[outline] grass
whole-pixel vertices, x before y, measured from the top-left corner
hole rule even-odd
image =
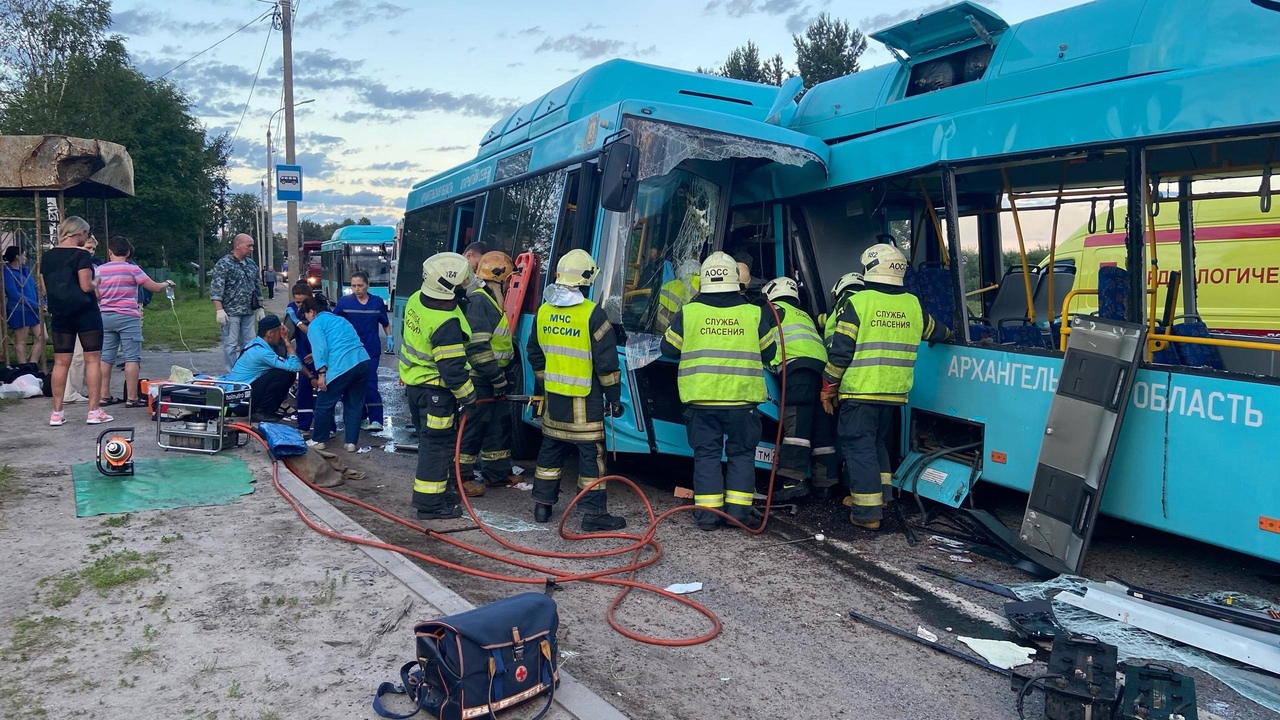
[[[172,309],[163,294],[158,294],[150,305],[144,309],[143,318],[144,349],[163,350],[184,350],[183,341],[194,351],[216,347],[221,340],[221,330],[216,321],[215,310],[210,300],[199,298],[197,292],[192,290],[179,290]]]
[[[10,465],[4,465],[0,470],[0,502],[16,490],[16,472]]]
[[[71,625],[70,621],[54,616],[44,616],[39,618],[25,617],[16,619],[13,623],[13,634],[9,644],[4,650],[5,659],[28,661],[32,654],[37,654],[50,649],[65,646],[65,641],[59,633]]]
[[[103,596],[112,588],[144,579],[153,579],[157,577],[157,571],[149,566],[156,562],[157,556],[153,554],[144,555],[132,550],[109,554],[95,560],[91,566],[81,571],[85,580]]]
[[[79,574],[73,572],[42,579],[37,583],[42,587],[50,586],[44,595],[45,601],[53,608],[60,608],[68,605],[80,595],[83,587]]]
[[[0,410],[19,404],[22,400],[19,398],[0,398]]]
[[[110,527],[115,528],[127,526],[131,519],[131,513],[126,513],[124,514],[111,517],[104,520],[100,523],[104,527]]]

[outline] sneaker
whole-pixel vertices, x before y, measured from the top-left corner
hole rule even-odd
[[[307,440],[306,443],[309,448],[317,450],[324,450],[326,443],[324,442],[312,440]]]
[[[88,412],[86,420],[86,424],[103,424],[113,422],[114,418],[106,413],[105,411],[100,408]]]
[[[345,443],[344,448],[345,452],[350,453],[355,453],[357,450],[357,445],[353,443]]]
[[[382,424],[378,422],[365,420],[361,425],[361,430],[378,432],[383,430]]]
[[[50,426],[60,426],[66,423],[65,413],[61,411],[53,411],[50,416],[49,423]]]

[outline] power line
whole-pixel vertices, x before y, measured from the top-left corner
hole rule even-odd
[[[212,45],[180,63],[156,78],[161,79],[207,52],[213,49],[240,32],[269,15],[272,14],[273,10],[268,10],[247,23]]]
[[[242,125],[253,96],[263,63],[267,49],[268,49],[273,27],[269,25],[264,45],[251,87],[248,98],[242,111],[242,115],[237,125],[230,143],[234,148],[234,142],[238,137],[238,133]]]

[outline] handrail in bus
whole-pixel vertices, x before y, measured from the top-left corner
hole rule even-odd
[[[965,294],[966,298],[972,297],[983,294],[992,290],[998,289],[1001,286],[997,283],[994,283],[989,286],[971,291]]]
[[[940,253],[944,266],[950,268],[950,259],[949,254],[944,237],[943,229],[930,196],[924,183],[923,177],[918,177],[917,181],[927,209],[939,241]]]
[[[1033,294],[1030,284],[1030,276],[1026,254],[1024,238],[1016,202],[1012,192],[1011,186],[1006,168],[1000,168],[1006,197],[1008,198],[1019,246],[1019,251],[1023,273],[1023,279],[1029,320],[1034,324],[1036,319],[1034,305]]]
[[[1280,352],[1280,343],[1275,344],[1236,340],[1224,338],[1203,338],[1171,335],[1167,332],[1148,336],[1148,349],[1152,352],[1163,349],[1166,343],[1180,343],[1262,350],[1273,352]],[[1064,299],[1062,317],[1067,317],[1069,304],[1078,295],[1097,295],[1097,289],[1072,289]],[[1061,331],[1060,350],[1065,352],[1070,331],[1070,327],[1064,323]],[[1147,289],[1148,294],[1155,294],[1155,289]]]
[[[1054,288],[1057,232],[1059,225],[1060,213],[1062,206],[1062,196],[1067,178],[1069,163],[1063,161],[1057,196],[1055,199],[1048,259],[1047,298],[1055,297]],[[1054,321],[1054,309],[1051,302],[1046,302],[1048,316],[1047,320],[1051,326]]]

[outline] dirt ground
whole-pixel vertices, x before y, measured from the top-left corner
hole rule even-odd
[[[264,482],[265,462],[251,450],[242,452],[259,472],[259,491],[229,506],[137,513],[120,527],[103,526],[103,519],[76,519],[67,462],[91,459],[92,437],[75,412],[63,432],[43,426],[48,406],[32,401],[0,411],[0,453],[18,472],[19,492],[3,498],[0,544],[6,580],[0,594],[0,707],[11,717],[51,716],[132,717],[143,707],[149,715],[236,718],[370,717],[369,694],[410,652],[407,620],[361,655],[373,626],[408,593],[356,549],[325,540],[304,528]],[[639,720],[670,718],[1017,718],[1007,679],[848,619],[850,608],[909,631],[924,626],[955,648],[958,633],[999,640],[1012,637],[1001,616],[1004,599],[919,572],[921,562],[1006,585],[1028,580],[1020,571],[981,557],[960,565],[925,542],[911,548],[900,533],[863,534],[844,524],[835,508],[806,504],[795,517],[780,514],[760,538],[734,531],[700,532],[682,515],[657,533],[666,555],[638,578],[658,586],[697,581],[705,587],[692,597],[716,612],[723,631],[709,643],[681,649],[640,644],[615,633],[605,618],[616,589],[573,582],[554,592],[560,606],[563,667],[629,717]],[[1279,569],[1271,564],[1123,524],[1103,522],[1091,553],[1087,574],[1100,581],[1110,572],[1135,583],[1182,592],[1230,589],[1274,598]],[[413,520],[409,500],[415,455],[384,452],[385,439],[363,435],[372,452],[346,458],[369,477],[342,490]],[[671,639],[708,632],[707,620],[656,595],[636,592],[623,603],[617,619],[629,628]],[[611,468],[638,481],[658,512],[673,506],[672,487],[688,484],[689,462],[624,456]],[[335,505],[381,538],[479,569],[528,575],[449,547],[358,509]],[[89,587],[60,607],[65,582],[100,557],[134,551],[143,576],[101,593]],[[1203,673],[1194,672],[1203,718],[1253,719],[1278,717]],[[428,572],[477,605],[507,596],[517,587],[427,565]],[[503,488],[475,501],[493,524],[530,520],[529,492]],[[611,546],[608,540],[568,543],[546,526],[502,533],[514,542],[548,550]],[[641,526],[642,506],[620,486],[609,490],[612,511]],[[981,499],[998,513],[1018,512],[1026,497],[989,491]],[[617,563],[593,560],[555,566],[591,571]],[[496,545],[476,531],[453,536],[492,550]],[[822,531],[829,541],[769,546]],[[386,383],[388,410],[397,414],[398,390]],[[465,528],[466,519],[433,524],[436,529]],[[1041,710],[1038,698],[1028,704],[1030,718]],[[573,491],[567,481],[557,515]]]

